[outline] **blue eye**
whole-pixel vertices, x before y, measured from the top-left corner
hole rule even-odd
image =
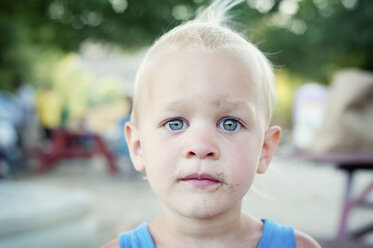
[[[238,120],[232,119],[225,119],[218,124],[219,128],[221,128],[227,131],[234,131],[242,126],[241,125]]]
[[[181,130],[186,127],[186,123],[183,120],[179,119],[176,119],[168,121],[165,125],[169,130],[176,131]]]

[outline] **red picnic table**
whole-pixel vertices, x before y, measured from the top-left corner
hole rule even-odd
[[[345,153],[317,154],[301,151],[291,156],[292,157],[313,162],[328,163],[333,164],[336,168],[341,170],[347,174],[347,179],[345,187],[345,192],[337,235],[337,239],[358,239],[368,233],[373,231],[373,214],[372,217],[372,222],[355,230],[349,230],[348,225],[348,219],[353,210],[357,208],[361,208],[365,207],[369,208],[373,208],[373,202],[368,202],[367,197],[373,190],[373,176],[371,182],[357,195],[352,195],[352,190],[355,178],[355,172],[362,170],[373,170],[373,153],[369,154]]]
[[[96,155],[101,155],[105,157],[107,166],[110,172],[114,174],[119,171],[115,159],[100,136],[93,134],[79,134],[64,130],[58,130],[53,133],[50,145],[46,148],[33,153],[38,158],[39,162],[38,166],[36,167],[36,171],[40,173],[45,171],[53,166],[56,162],[64,159],[73,158],[90,158]]]

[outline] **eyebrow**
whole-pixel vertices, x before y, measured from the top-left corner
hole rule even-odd
[[[249,103],[251,102],[240,100],[232,100],[234,101],[224,99],[220,99],[213,103],[216,105],[214,106],[221,107],[222,110],[228,112],[236,112],[241,113],[248,116],[252,117],[254,114],[255,109],[254,108],[252,104]]]
[[[176,99],[178,100],[171,101],[164,104],[164,110],[167,112],[177,112],[188,113],[192,111],[194,107],[189,104],[186,103],[190,101],[188,101],[183,99]]]
[[[209,103],[208,104],[213,108],[220,108],[221,111],[225,112],[229,112],[233,111],[242,112],[251,116],[254,114],[254,107],[249,102],[241,100],[235,100],[231,101],[224,98],[219,98]],[[176,112],[189,113],[196,107],[192,105],[194,104],[190,104],[190,99],[176,99],[178,100],[171,101],[166,104],[165,105],[165,111],[170,112]]]

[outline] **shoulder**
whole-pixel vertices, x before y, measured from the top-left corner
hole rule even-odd
[[[117,238],[116,240],[110,241],[110,242],[105,244],[102,246],[100,247],[103,248],[119,248],[119,243]]]
[[[296,243],[296,248],[321,248],[321,247],[313,238],[306,234],[300,231],[296,230],[294,231]]]

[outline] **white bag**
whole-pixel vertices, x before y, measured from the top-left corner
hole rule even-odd
[[[311,147],[311,151],[319,153],[373,153],[373,73],[352,69],[339,71],[334,77],[330,88],[324,118],[314,141]]]

